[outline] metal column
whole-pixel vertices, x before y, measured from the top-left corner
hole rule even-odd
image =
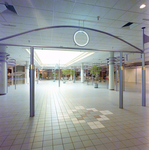
[[[10,55],[6,53],[6,46],[0,46],[0,95],[4,95],[8,93],[7,77],[7,57]]]
[[[42,78],[41,78],[43,81],[43,67],[42,70]]]
[[[109,90],[114,90],[114,52],[110,52],[109,63]]]
[[[83,66],[83,62],[81,65],[81,81],[83,84],[84,80],[84,73]]]
[[[93,73],[92,75],[92,86],[93,84]]]
[[[16,88],[16,63],[15,65],[15,90]]]
[[[116,91],[118,91],[117,82],[117,75],[118,77],[117,72],[117,62],[116,65],[116,75],[115,73],[116,77],[115,76],[116,80],[115,83],[116,85]]]
[[[119,77],[119,108],[123,109],[123,71],[122,58],[122,52],[120,52],[120,64]]]
[[[108,62],[107,62],[106,74],[106,78],[107,90],[108,88]]]
[[[135,82],[137,85],[137,65],[136,67],[135,78]]]
[[[75,83],[75,68],[74,71],[74,78],[73,83]]]
[[[123,63],[123,91],[125,91],[125,65]]]
[[[145,67],[145,55],[146,54],[142,53],[142,106],[146,106],[146,80]]]
[[[144,32],[145,27],[142,28],[143,34],[143,47],[142,60],[142,106],[146,106],[146,75],[145,72],[146,74],[145,69],[145,57],[144,48],[145,50],[144,45],[145,41]]]
[[[103,81],[103,68],[102,70],[102,83]]]
[[[60,64],[59,66],[59,88],[60,86]]]
[[[92,75],[92,86],[93,84],[93,73]],[[93,64],[92,65],[93,67]]]
[[[34,99],[35,91],[34,90],[35,86],[34,88],[35,84],[35,80],[34,82],[35,75],[33,74],[35,74],[34,67],[35,69],[34,62],[34,49],[32,46],[30,49],[30,117],[34,117],[35,113]]]
[[[39,77],[39,69],[37,67],[37,83],[38,85]]]
[[[87,86],[88,84],[88,69],[86,69],[86,74]]]

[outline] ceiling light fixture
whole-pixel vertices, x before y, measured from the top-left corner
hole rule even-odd
[[[78,30],[80,31],[76,31],[74,35],[74,40],[75,44],[82,47],[87,45],[89,41],[89,37],[87,33],[84,31]],[[83,39],[85,39],[85,43],[84,40],[83,43],[78,43],[80,42],[78,41]],[[78,39],[78,40],[77,41],[77,39]]]
[[[146,5],[145,4],[141,4],[140,7],[140,9],[142,9],[146,7]]]

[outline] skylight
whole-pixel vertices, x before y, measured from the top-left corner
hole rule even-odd
[[[43,65],[51,64],[49,65],[55,64],[59,64],[60,61],[60,64],[64,64],[63,65],[67,63],[73,59],[77,57],[83,53],[83,52],[66,51],[46,50],[35,50],[35,51],[37,55],[41,61]]]

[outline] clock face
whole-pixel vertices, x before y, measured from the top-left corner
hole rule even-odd
[[[89,41],[89,37],[87,33],[84,31],[79,31],[81,30],[77,31],[76,31],[74,35],[74,41],[76,45],[81,46],[82,46],[82,47],[87,45]]]

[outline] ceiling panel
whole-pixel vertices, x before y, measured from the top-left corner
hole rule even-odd
[[[69,13],[55,12],[53,13],[52,11],[52,19],[53,17],[56,18],[63,18],[61,19],[65,18],[63,19],[67,18],[65,19],[70,19],[71,14]],[[49,15],[48,18],[50,18]]]
[[[108,13],[104,15],[104,18],[109,19],[117,19],[125,13],[125,11],[115,9],[111,9]]]
[[[89,16],[96,16],[94,17],[100,16],[101,18],[111,9],[102,7],[94,6],[90,13],[89,12]]]
[[[92,5],[88,5],[84,4],[76,3],[74,7],[73,14],[84,15],[88,15],[89,13],[93,8],[93,6]]]
[[[109,25],[110,27],[119,28],[119,29],[128,22],[124,21],[114,21],[113,23]]]
[[[117,19],[120,20],[131,22],[133,18],[137,17],[139,14],[139,13],[125,12],[122,16]]]
[[[140,1],[138,0],[119,0],[113,8],[124,10],[129,10],[130,9]]]
[[[109,7],[113,7],[118,1],[119,0],[97,0],[97,1],[96,5],[99,6]]]
[[[94,5],[95,4],[97,0],[77,0],[77,4],[78,3],[90,4]]]
[[[37,10],[32,8],[23,7],[17,6],[15,6],[15,8],[19,16],[23,16],[27,17],[31,16],[29,17],[36,17],[36,14]],[[16,14],[16,16],[17,16],[17,15]]]
[[[29,7],[33,8],[34,7],[31,1],[25,0],[12,0],[12,4],[16,6],[20,6]]]
[[[146,18],[144,19],[149,19],[148,15],[146,14],[139,14],[139,15],[133,18],[132,21],[133,22],[139,23],[143,23],[145,21],[142,19]]]
[[[30,1],[26,0],[18,0],[20,1],[16,0],[12,0],[14,5],[28,7],[40,9],[47,10],[53,10],[54,6],[53,8],[54,4],[55,1],[51,0],[39,1],[41,0],[34,0]]]
[[[70,2],[59,0],[55,0],[54,5],[54,11],[68,13],[72,13],[73,9],[75,3],[74,2]]]

